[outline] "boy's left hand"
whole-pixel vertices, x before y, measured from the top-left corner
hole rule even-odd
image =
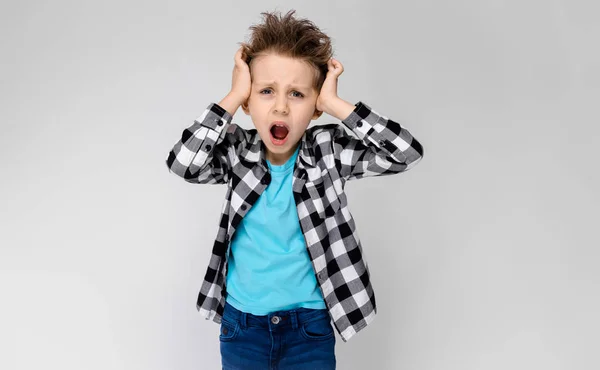
[[[338,60],[331,58],[328,62],[328,70],[325,81],[322,86],[316,102],[316,109],[330,114],[329,110],[335,100],[339,98],[337,94],[337,87],[338,77],[342,74],[344,70],[342,64]]]
[[[331,58],[328,62],[328,71],[324,82],[316,102],[316,110],[326,113],[341,120],[343,120],[349,116],[355,108],[354,105],[340,98],[337,94],[337,86],[338,78],[344,70],[342,65],[338,60]]]

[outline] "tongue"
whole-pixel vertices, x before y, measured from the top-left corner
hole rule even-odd
[[[274,126],[272,130],[273,134],[274,137],[278,139],[282,139],[286,137],[288,132],[288,131],[285,127],[275,126]]]

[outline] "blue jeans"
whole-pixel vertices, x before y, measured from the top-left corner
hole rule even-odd
[[[248,369],[265,370],[335,370],[336,365],[335,350],[335,335],[329,314],[326,309],[316,309],[298,308],[290,310],[276,311],[264,316],[258,316],[240,311],[226,302],[219,335],[221,357],[223,370],[244,370]]]

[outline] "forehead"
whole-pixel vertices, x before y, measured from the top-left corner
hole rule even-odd
[[[314,69],[310,67],[307,63],[298,59],[272,54],[258,56],[252,62],[252,73],[253,81],[258,84],[262,83],[279,85],[283,86],[288,85],[300,85],[308,88],[312,87],[314,76]]]

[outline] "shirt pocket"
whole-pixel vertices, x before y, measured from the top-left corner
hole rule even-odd
[[[306,180],[305,187],[310,197],[310,199],[319,217],[323,219],[331,217],[339,211],[341,203],[332,181],[331,177],[327,171],[323,171],[320,176]]]

